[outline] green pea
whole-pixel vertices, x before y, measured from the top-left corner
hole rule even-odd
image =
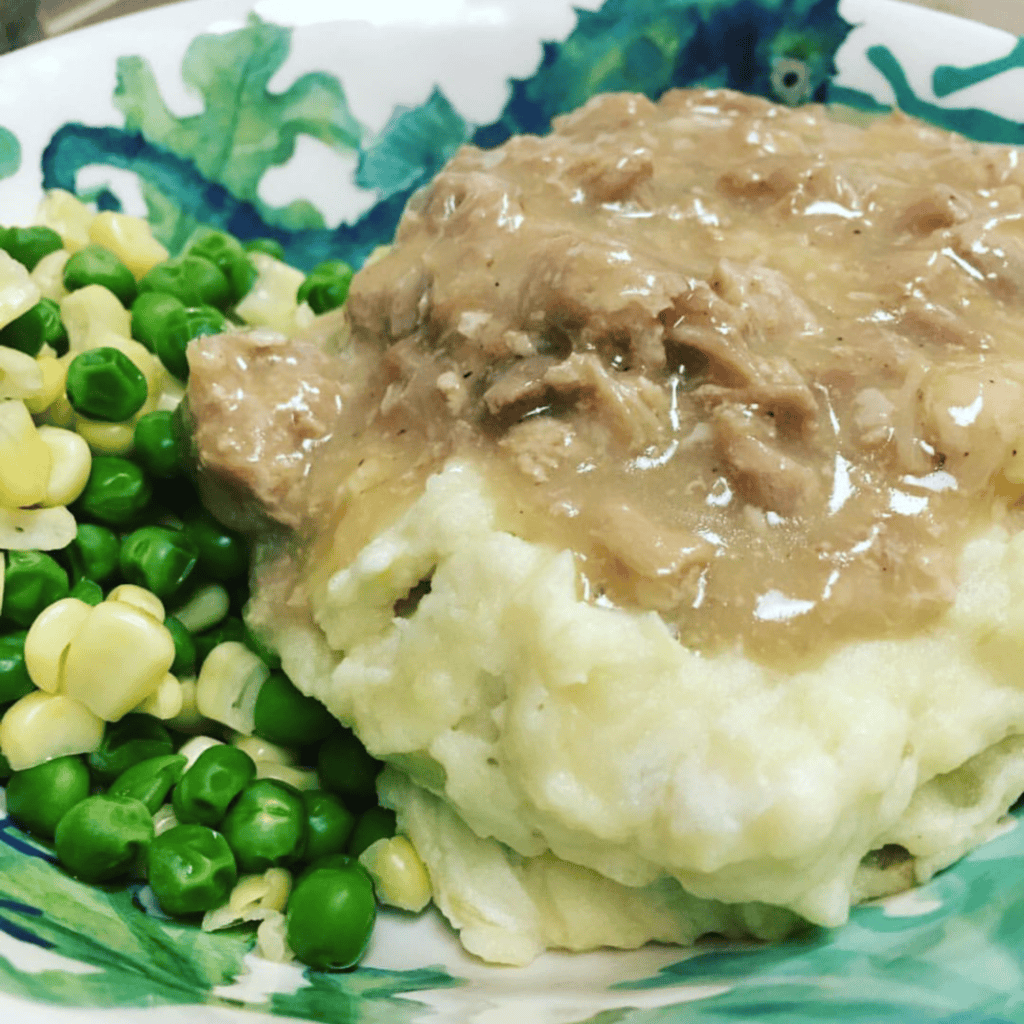
[[[356,859],[370,846],[379,839],[393,837],[396,829],[395,812],[389,809],[380,807],[372,807],[364,811],[357,821],[349,840],[347,852]]]
[[[282,672],[272,672],[259,691],[254,708],[255,734],[274,743],[285,746],[303,746],[313,744],[325,739],[337,728],[337,722],[320,701],[300,693]]]
[[[201,226],[195,233],[185,247],[186,252],[204,257],[216,265],[225,275],[231,286],[231,304],[236,303],[249,292],[257,276],[256,268],[239,241],[227,233]]]
[[[271,670],[278,670],[281,666],[281,660],[279,654],[268,646],[264,639],[249,628],[246,623],[244,642],[248,648],[259,656]]]
[[[140,857],[154,837],[152,816],[143,802],[127,797],[99,794],[87,797],[64,814],[55,830],[55,846],[58,859],[72,875],[86,882],[106,882],[123,875]]]
[[[149,883],[161,907],[166,913],[176,916],[195,914],[211,910],[225,903],[237,881],[238,873],[233,855],[223,836],[209,828],[198,824],[181,824],[159,835],[150,843],[147,853],[147,874]]]
[[[63,277],[64,286],[69,292],[91,285],[101,285],[113,293],[124,306],[130,308],[137,295],[137,288],[134,275],[114,253],[99,245],[91,244],[73,254],[65,265]]]
[[[68,400],[76,412],[94,420],[121,423],[133,416],[147,401],[148,387],[144,376],[127,355],[114,347],[101,347],[83,352],[76,356],[68,366],[66,387]]]
[[[172,802],[177,820],[188,823],[197,823],[213,827],[220,825],[231,803],[256,777],[256,765],[252,758],[242,750],[225,743],[203,751],[175,787]]]
[[[67,352],[69,345],[67,333],[61,318],[59,306],[51,299],[43,298],[33,307],[0,330],[0,344],[23,352],[33,357],[37,356],[44,344],[50,345],[58,356]]]
[[[280,261],[284,262],[286,258],[285,250],[281,243],[276,240],[269,238],[257,238],[245,242],[243,246],[246,252],[251,253],[260,253],[268,255]]]
[[[226,582],[247,577],[249,563],[248,548],[245,540],[238,534],[225,528],[211,516],[204,515],[186,522],[183,528],[184,532],[198,551],[200,569],[204,577],[220,582]]]
[[[163,624],[171,635],[175,646],[175,659],[171,667],[171,673],[180,678],[194,676],[196,669],[196,648],[191,634],[183,624],[175,616],[167,616]]]
[[[195,548],[183,532],[158,526],[145,526],[127,535],[122,539],[120,555],[121,573],[126,581],[144,587],[165,601],[177,593],[196,567],[198,558]]]
[[[19,626],[27,628],[39,613],[51,604],[68,596],[70,588],[67,572],[50,556],[40,551],[9,551],[4,578],[2,615]]]
[[[7,813],[21,829],[52,841],[59,821],[73,807],[88,797],[90,788],[89,772],[80,758],[67,755],[12,774],[7,787]]]
[[[43,257],[64,247],[62,238],[54,229],[43,226],[7,228],[0,233],[0,246],[31,272]]]
[[[0,705],[9,704],[32,692],[35,688],[25,666],[24,646],[27,633],[24,629],[0,636]]]
[[[322,314],[343,305],[346,300],[354,272],[351,266],[342,261],[327,261],[314,268],[298,290],[298,302],[306,301],[317,315]]]
[[[160,264],[148,272],[138,283],[139,293],[156,292],[169,294],[177,298],[187,307],[210,305],[221,308],[227,306],[231,299],[231,286],[222,271],[214,264],[202,256],[186,254]]]
[[[321,791],[307,791],[302,794],[307,814],[307,842],[304,856],[307,861],[312,862],[328,855],[342,853],[355,826],[355,818],[338,797],[332,794]]]
[[[100,583],[109,579],[119,568],[120,541],[116,533],[104,526],[87,523],[79,523],[76,537],[65,549],[72,572],[72,577],[76,580],[87,579]]]
[[[131,306],[131,336],[142,343],[157,355],[162,347],[184,347],[188,340],[184,303],[175,296],[160,292],[141,292]]]
[[[382,766],[381,762],[371,756],[350,730],[342,728],[335,732],[322,742],[318,753],[317,766],[323,788],[337,793],[349,807],[365,807],[377,803],[376,780]]]
[[[135,457],[152,477],[159,479],[170,479],[181,475],[184,468],[180,451],[177,433],[174,423],[174,413],[170,410],[157,410],[141,416],[136,424],[134,437]]]
[[[184,331],[166,331],[156,336],[154,349],[167,370],[180,380],[187,381],[189,374],[187,351],[189,342],[197,338],[222,333],[230,329],[230,324],[219,310],[209,304],[184,308]]]
[[[165,756],[173,753],[173,744],[170,734],[162,723],[150,715],[139,713],[130,713],[117,722],[108,724],[99,748],[88,755],[89,765],[95,777],[104,784],[108,784],[134,765],[154,757]]]
[[[332,858],[329,863],[315,866],[298,881],[290,897],[287,912],[287,941],[300,961],[318,970],[344,970],[356,964],[366,951],[376,918],[376,903],[372,882],[366,871],[355,861],[346,862]]]
[[[126,459],[115,456],[95,456],[93,460],[89,479],[83,492],[75,504],[76,512],[109,525],[124,526],[136,518],[148,504],[152,494],[152,487],[142,467]]]
[[[12,776],[13,772],[7,759],[1,752],[0,755],[0,782],[5,782]]]
[[[197,655],[197,662],[200,666],[211,650],[219,644],[228,641],[246,642],[247,632],[242,620],[235,616],[228,616],[214,627],[193,637]]]
[[[94,581],[83,577],[75,583],[71,588],[69,596],[77,599],[94,607],[103,602],[104,598],[104,593],[100,585]]]
[[[154,813],[162,806],[171,790],[181,779],[187,760],[185,756],[178,754],[165,754],[138,762],[121,773],[111,785],[108,791],[110,795],[128,797],[138,800],[145,804],[150,812]]]
[[[221,829],[236,857],[240,870],[246,873],[260,873],[271,867],[294,863],[302,857],[306,839],[306,810],[300,793],[291,786],[276,780],[266,779],[250,783],[239,795],[223,820]]]

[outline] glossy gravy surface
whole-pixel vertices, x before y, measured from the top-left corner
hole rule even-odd
[[[1024,475],[1024,175],[1018,150],[975,145],[897,113],[861,129],[817,107],[789,109],[725,91],[678,91],[655,103],[635,95],[605,95],[557,122],[550,136],[515,138],[493,152],[466,147],[408,207],[390,251],[356,275],[348,302],[353,342],[340,356],[378,383],[315,457],[312,493],[343,499],[310,564],[320,563],[327,544],[341,560],[410,503],[426,475],[454,454],[480,462],[501,499],[504,529],[576,551],[585,593],[595,601],[657,610],[688,645],[708,652],[741,642],[752,656],[786,665],[815,657],[845,638],[902,634],[928,623],[954,595],[954,559],[963,541],[995,517],[1013,516]]]

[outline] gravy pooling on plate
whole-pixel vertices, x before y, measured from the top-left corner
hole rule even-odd
[[[906,635],[933,619],[953,599],[955,554],[962,541],[1015,502],[1024,477],[1024,259],[1021,166],[1016,149],[979,146],[896,113],[863,128],[844,123],[819,106],[789,109],[727,91],[675,91],[656,104],[637,95],[605,95],[556,122],[551,135],[515,137],[495,152],[465,147],[409,205],[390,251],[355,277],[347,306],[353,338],[330,371],[312,350],[289,349],[290,372],[272,372],[272,392],[251,375],[240,386],[264,423],[267,407],[285,408],[296,379],[306,376],[305,399],[325,410],[296,437],[279,433],[262,455],[271,515],[331,535],[337,565],[410,502],[426,477],[454,455],[478,461],[502,497],[506,530],[574,551],[589,599],[658,611],[685,643],[708,653],[742,642],[751,655],[783,664],[819,654],[848,638]],[[191,399],[208,468],[232,478],[239,456],[224,439],[224,416],[202,406],[211,385],[205,366],[225,367],[203,344],[193,358]],[[323,529],[323,516],[346,516],[342,539]],[[215,434],[221,453],[211,457],[203,438]],[[311,384],[331,377],[340,380],[311,396]]]

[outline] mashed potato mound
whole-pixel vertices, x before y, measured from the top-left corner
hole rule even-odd
[[[669,91],[656,102],[633,94],[600,95],[540,136],[517,136],[493,151],[464,146],[404,210],[392,246],[355,275],[346,304],[298,339],[244,331],[191,344],[188,402],[204,494],[265,538],[250,621],[280,650],[286,672],[388,762],[381,790],[429,868],[437,902],[473,951],[494,962],[525,963],[545,947],[635,946],[652,939],[688,942],[706,932],[777,937],[805,922],[840,925],[852,903],[920,882],[987,838],[1024,786],[1024,246],[1020,234],[1024,165],[1013,147],[980,146],[897,113],[857,128],[818,106],[789,109],[725,90]]]
[[[452,463],[432,478],[412,508],[333,576],[313,607],[318,629],[293,623],[275,635],[289,677],[356,730],[373,754],[390,761],[381,792],[428,865],[438,904],[472,951],[489,960],[523,965],[546,947],[636,946],[653,939],[687,942],[706,932],[778,937],[802,919],[827,926],[844,922],[852,900],[906,884],[910,872],[885,873],[862,862],[868,853],[896,843],[911,853],[912,880],[923,881],[987,837],[1024,785],[1024,694],[1018,666],[1024,631],[1024,538],[994,528],[964,548],[958,598],[934,627],[911,639],[858,642],[837,649],[815,668],[784,675],[732,653],[703,657],[678,643],[658,616],[598,606],[582,599],[572,554],[518,539],[495,526],[500,516],[483,475],[470,463]],[[394,617],[393,606],[425,578],[431,587],[408,617]]]

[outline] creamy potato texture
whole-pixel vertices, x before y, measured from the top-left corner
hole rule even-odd
[[[263,537],[250,620],[280,649],[286,671],[389,763],[380,790],[429,868],[437,902],[470,950],[494,962],[526,963],[545,947],[634,946],[653,939],[687,943],[707,932],[777,938],[806,922],[840,925],[854,902],[922,881],[986,838],[1024,787],[1024,542],[1019,507],[1024,491],[1024,243],[1020,240],[1024,175],[1017,150],[978,146],[896,115],[860,129],[815,108],[788,110],[724,91],[669,93],[657,105],[635,96],[601,96],[542,138],[522,137],[491,153],[467,147],[407,209],[391,250],[355,277],[346,311],[298,340],[257,333],[202,340],[190,348],[190,401],[207,498]]]
[[[687,943],[706,931],[778,937],[797,924],[780,906],[821,925],[842,924],[852,900],[929,877],[986,838],[1024,786],[1024,693],[1017,666],[1024,630],[1024,537],[995,529],[964,549],[959,597],[940,623],[919,638],[846,644],[814,669],[785,675],[733,652],[706,658],[679,645],[658,615],[597,607],[581,599],[571,554],[521,540],[496,528],[497,511],[480,475],[468,465],[453,465],[429,481],[423,498],[336,575],[314,607],[317,625],[280,627],[275,637],[290,677],[357,729],[371,751],[392,762],[382,791],[429,867],[438,902],[472,951],[497,962],[525,963],[546,947],[635,946],[653,938]],[[910,873],[874,877],[861,858],[889,844],[900,844],[914,856]],[[393,619],[391,606],[432,568],[432,587],[410,618]]]

